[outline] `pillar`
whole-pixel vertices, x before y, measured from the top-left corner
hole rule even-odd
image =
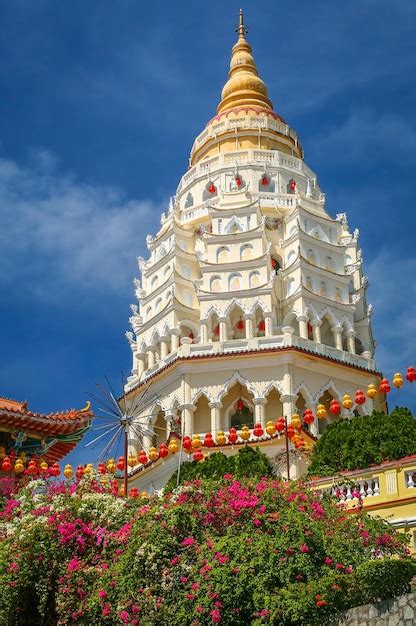
[[[288,423],[290,423],[292,415],[297,411],[295,405],[297,397],[295,394],[283,394],[280,399],[282,403],[283,407],[283,413],[288,419]]]
[[[165,415],[167,427],[167,436],[168,438],[173,429],[173,426],[177,420],[177,409],[168,409],[165,411]]]
[[[178,350],[179,346],[179,340],[180,330],[178,329],[173,329],[170,331],[171,337],[171,352],[175,352]]]
[[[356,353],[355,346],[355,333],[352,329],[346,332],[347,338],[347,342],[348,352],[354,354]]]
[[[292,345],[292,336],[294,332],[294,331],[293,327],[289,326],[283,326],[282,329],[284,343],[287,347]]]
[[[160,356],[161,360],[165,359],[168,355],[169,353],[169,347],[168,343],[169,339],[167,336],[162,336],[160,339]]]
[[[299,323],[299,334],[302,339],[308,339],[308,330],[307,326],[308,324],[308,320],[307,316],[302,315],[297,317],[297,319]]]
[[[194,433],[194,426],[193,413],[195,409],[195,405],[191,403],[181,405],[181,418],[183,426],[183,434],[191,437]]]
[[[209,406],[211,410],[211,432],[214,438],[217,436],[218,431],[222,429],[221,420],[221,414],[222,402],[209,402]]]
[[[245,314],[247,315],[244,315],[246,330],[246,338],[251,340],[254,336],[254,323],[253,316],[249,314]]]
[[[146,368],[145,362],[146,356],[145,352],[137,352],[136,356],[137,358],[137,374],[139,378],[142,376]]]
[[[202,344],[207,344],[208,342],[208,325],[207,320],[200,320],[200,340]]]
[[[220,317],[222,318],[217,318],[219,319],[220,333],[220,341],[222,342],[227,341],[228,336],[227,329],[227,318],[225,317]]]
[[[254,398],[253,402],[254,404],[254,419],[255,423],[260,423],[264,429],[266,425],[265,413],[265,409],[264,408],[267,402],[266,398]]]
[[[321,338],[321,330],[320,328],[321,322],[317,320],[312,320],[311,324],[313,328],[313,338],[316,343],[320,344],[322,343]]]
[[[331,328],[331,329],[334,335],[335,345],[336,349],[341,350],[343,349],[342,342],[342,326],[336,325]]]
[[[266,312],[265,314],[264,312],[265,326],[265,336],[270,338],[273,334],[272,313],[270,312]]]
[[[148,370],[149,369],[154,366],[155,362],[155,358],[154,347],[149,347],[147,351],[148,366]]]

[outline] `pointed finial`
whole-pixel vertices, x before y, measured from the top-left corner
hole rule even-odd
[[[247,28],[245,28],[244,23],[243,9],[241,8],[240,7],[239,18],[239,25],[237,29],[236,27],[236,32],[238,33],[240,38],[245,38],[245,36],[248,32]]]

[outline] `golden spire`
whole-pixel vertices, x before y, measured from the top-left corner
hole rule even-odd
[[[258,75],[257,68],[252,53],[252,49],[245,37],[247,30],[244,24],[243,12],[240,8],[239,21],[239,25],[236,30],[238,34],[238,42],[233,46],[230,65],[229,79],[223,88],[221,97],[221,101],[217,109],[218,113],[237,107],[247,105],[253,105],[268,109],[273,111],[273,106],[268,96],[267,88],[265,84]]]

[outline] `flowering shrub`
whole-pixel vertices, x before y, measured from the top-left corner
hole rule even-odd
[[[132,499],[125,500],[106,490],[94,479],[68,485],[47,486],[41,481],[33,482],[9,500],[3,514],[3,537],[0,556],[0,623],[13,625],[28,624],[81,624],[148,626],[155,624],[321,624],[339,610],[405,591],[415,570],[407,556],[406,537],[396,533],[385,521],[373,519],[364,514],[348,514],[331,500],[296,483],[286,484],[270,478],[237,480],[230,474],[217,481],[194,481],[163,497],[146,502]]]

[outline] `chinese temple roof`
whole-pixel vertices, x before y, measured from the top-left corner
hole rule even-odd
[[[11,440],[12,447],[23,450],[30,454],[42,455],[47,461],[58,461],[68,453],[81,439],[90,426],[93,413],[90,409],[90,402],[83,409],[71,409],[64,412],[58,412],[46,414],[29,411],[27,403],[0,397],[0,431],[7,433]]]

